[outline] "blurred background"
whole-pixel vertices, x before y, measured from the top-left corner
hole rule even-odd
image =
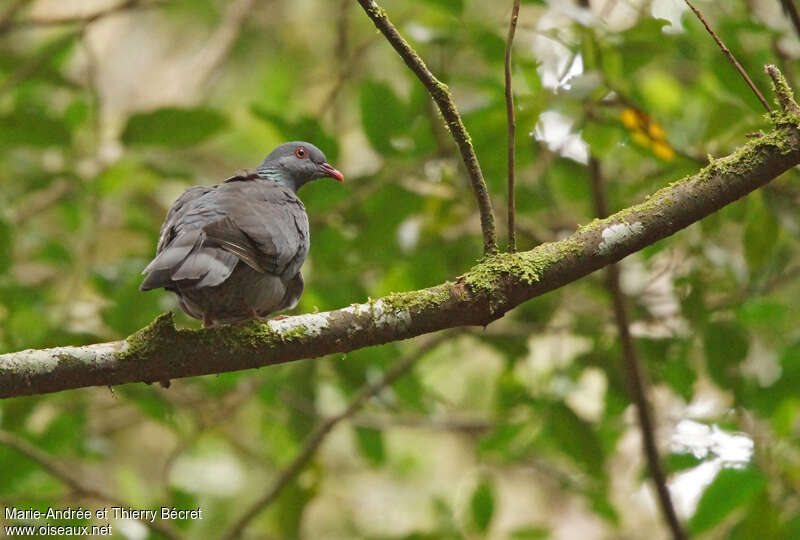
[[[196,328],[166,291],[138,292],[141,270],[151,258],[168,205],[189,185],[217,183],[242,167],[255,167],[274,146],[288,140],[310,140],[346,175],[344,184],[323,180],[300,191],[311,219],[312,248],[304,269],[306,291],[296,312],[334,309],[391,293],[431,286],[464,273],[482,254],[476,206],[456,148],[425,91],[353,0],[0,0],[0,352],[121,339],[172,309],[180,326]],[[521,305],[486,329],[473,329],[258,370],[173,381],[171,389],[142,384],[86,389],[0,401],[0,505],[22,508],[201,507],[204,519],[168,521],[164,531],[133,520],[109,520],[117,538],[370,539],[668,539],[642,458],[638,429],[621,367],[621,352],[602,272]],[[800,302],[800,190],[794,169],[762,190],[622,262],[622,286],[629,298],[634,336],[648,374],[660,448],[677,512],[701,538],[800,538],[800,335],[796,324]],[[513,62],[517,120],[517,213],[519,250],[563,237],[595,217],[587,162],[598,160],[611,211],[626,207],[743,144],[747,133],[770,129],[759,103],[681,0],[526,1],[522,2]],[[505,243],[506,121],[503,94],[503,53],[512,1],[384,0],[381,5],[438,76],[450,85],[481,161]],[[800,40],[780,0],[695,1],[768,99],[772,98],[762,64],[776,62],[796,88]],[[335,418],[360,391],[397,361],[408,361],[408,372],[343,418]],[[326,421],[332,427],[295,475],[285,471]],[[53,524],[105,524],[104,520],[54,520]],[[274,485],[274,497],[254,508]]]

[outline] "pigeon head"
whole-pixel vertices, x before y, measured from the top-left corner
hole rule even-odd
[[[258,167],[258,175],[271,179],[296,191],[306,183],[324,177],[334,178],[341,182],[343,178],[343,174],[326,162],[325,156],[317,147],[307,142],[295,141],[282,144],[273,150]]]

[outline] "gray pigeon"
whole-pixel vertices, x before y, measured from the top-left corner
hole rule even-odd
[[[274,149],[255,170],[247,169],[217,185],[190,187],[172,204],[162,225],[155,257],[143,271],[147,276],[139,288],[144,291],[161,287],[175,293],[183,310],[190,316],[202,320],[205,327],[267,317],[272,313],[296,307],[305,285],[300,270],[309,249],[309,225],[305,207],[296,194],[297,190],[309,181],[325,177],[343,180],[342,174],[326,162],[324,154],[312,144],[305,142],[288,142]]]

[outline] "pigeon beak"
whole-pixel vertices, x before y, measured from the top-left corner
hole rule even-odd
[[[344,181],[343,180],[343,174],[339,171],[326,162],[319,165],[319,169],[323,175],[323,177],[329,177],[334,178],[340,182]]]

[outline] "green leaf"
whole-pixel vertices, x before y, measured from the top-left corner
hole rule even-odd
[[[749,346],[749,337],[746,329],[733,322],[716,322],[709,324],[704,334],[704,346],[709,373],[714,381],[722,387],[729,388],[737,382],[738,366],[746,357]]]
[[[300,406],[290,407],[288,426],[292,434],[297,441],[304,441],[316,424],[315,418],[308,411],[314,409],[316,401],[316,381],[317,365],[313,362],[305,362],[287,366],[287,388],[291,388],[291,396]]]
[[[759,497],[753,499],[747,506],[746,512],[743,518],[731,531],[725,540],[749,540],[761,538],[767,539],[779,539],[783,537],[782,532],[784,528],[779,521],[784,510],[779,506],[773,503],[767,490],[763,490]],[[788,538],[797,538],[795,535]]]
[[[493,28],[480,24],[474,24],[467,28],[466,31],[469,41],[466,45],[476,47],[484,56],[487,60],[496,64],[504,62],[505,54],[505,40],[498,35]]]
[[[619,143],[624,139],[625,133],[623,129],[617,125],[602,124],[597,122],[589,122],[584,128],[581,133],[582,137],[590,146],[593,154],[600,158],[607,156],[616,149]]]
[[[478,453],[497,455],[511,461],[517,456],[511,455],[514,449],[515,442],[524,432],[525,425],[520,423],[511,424],[505,423],[501,423],[479,440],[477,447]]]
[[[746,260],[751,271],[757,271],[763,267],[770,257],[776,246],[780,235],[779,224],[773,213],[769,211],[760,192],[755,192],[753,196],[748,198],[748,205],[743,242]]]
[[[472,523],[481,533],[485,533],[488,529],[491,523],[495,508],[495,498],[493,489],[488,480],[484,479],[478,485],[472,495],[470,501],[470,506]]]
[[[429,4],[434,5],[446,10],[455,14],[461,14],[463,10],[464,4],[463,0],[424,0]]]
[[[698,504],[696,512],[689,521],[688,528],[691,533],[696,534],[708,530],[722,521],[730,512],[754,499],[766,486],[766,479],[761,472],[751,467],[741,469],[723,469],[705,490]]]
[[[405,375],[392,384],[392,389],[403,404],[413,410],[420,413],[426,413],[428,409],[425,402],[425,389],[418,376],[413,372]]]
[[[171,487],[169,491],[171,506],[182,509],[189,509],[199,507],[197,497],[193,494],[177,488]],[[190,528],[190,527],[194,521],[188,518],[179,519],[169,520],[179,529],[185,531]]]
[[[800,537],[800,514],[796,514],[786,521],[783,525],[783,534],[782,540],[792,540]]]
[[[165,107],[151,112],[136,114],[129,118],[121,138],[126,145],[150,145],[172,147],[185,147],[200,143],[222,131],[228,124],[226,117],[218,111],[206,107],[188,108]]]
[[[13,340],[12,343],[29,347],[34,347],[39,346],[47,334],[48,330],[47,319],[47,315],[41,308],[33,307],[26,307],[12,311],[7,321],[8,331]]]
[[[703,462],[704,461],[690,453],[671,453],[663,458],[663,467],[666,474],[670,474],[692,468]]]
[[[272,510],[271,516],[276,522],[277,527],[276,536],[280,538],[301,538],[300,534],[304,512],[313,494],[313,490],[303,487],[296,479],[285,487]]]
[[[0,147],[14,147],[23,146],[44,147],[55,146],[68,147],[71,143],[71,133],[68,127],[62,120],[50,116],[37,109],[30,109],[26,110],[16,110],[6,115],[0,116]]]
[[[621,33],[620,36],[627,45],[622,56],[623,64],[621,71],[626,76],[621,80],[616,82],[628,83],[633,75],[643,67],[657,59],[664,57],[664,53],[671,44],[673,38],[664,34],[662,30],[665,25],[669,24],[667,20],[643,17],[637,25]]]
[[[102,310],[103,321],[118,334],[123,336],[128,335],[150,323],[161,310],[159,304],[159,296],[164,293],[143,293],[137,289],[141,281],[141,263],[134,260],[123,261],[115,268],[116,274],[113,280],[99,274],[94,275],[94,285],[112,300]]]
[[[371,464],[376,466],[384,463],[386,458],[383,434],[380,430],[372,428],[356,426],[354,430],[356,437],[357,446],[362,456]]]
[[[737,320],[744,325],[751,328],[756,327],[778,329],[791,320],[791,310],[789,306],[784,303],[777,300],[765,298],[751,298],[741,303],[736,312]]]
[[[0,218],[0,275],[8,271],[12,263],[12,249],[13,245],[12,230],[8,224]]]
[[[497,377],[495,392],[495,408],[498,412],[503,413],[516,406],[525,403],[530,403],[531,400],[529,388],[521,381],[518,378],[511,369],[506,369]]]
[[[134,383],[115,387],[115,391],[135,404],[145,415],[162,423],[171,425],[174,421],[174,413],[173,406],[161,395],[159,390],[154,387],[137,383]]]
[[[685,341],[674,340],[669,345],[663,362],[660,368],[660,374],[664,381],[668,383],[673,390],[682,397],[687,402],[691,401],[694,391],[694,384],[697,378],[696,370],[692,366],[689,360],[689,356],[692,346],[691,342]]]
[[[660,112],[666,115],[673,114],[680,110],[684,105],[683,87],[679,81],[669,73],[665,71],[655,70],[649,70],[640,77],[639,83],[642,94],[647,102],[647,110],[655,113]]]
[[[392,143],[393,138],[404,134],[409,122],[405,104],[401,101],[390,86],[384,82],[367,80],[362,84],[360,94],[361,119],[363,128],[368,140],[374,149],[382,153],[394,153],[398,151]]]
[[[603,518],[613,525],[618,526],[620,521],[620,517],[611,500],[608,492],[604,485],[591,486],[586,492],[585,495],[591,503],[591,508],[594,513]]]
[[[552,439],[551,446],[569,456],[582,468],[589,474],[598,477],[603,476],[604,464],[604,453],[597,435],[590,424],[576,415],[570,408],[561,403],[554,403],[549,412],[545,436]]]

